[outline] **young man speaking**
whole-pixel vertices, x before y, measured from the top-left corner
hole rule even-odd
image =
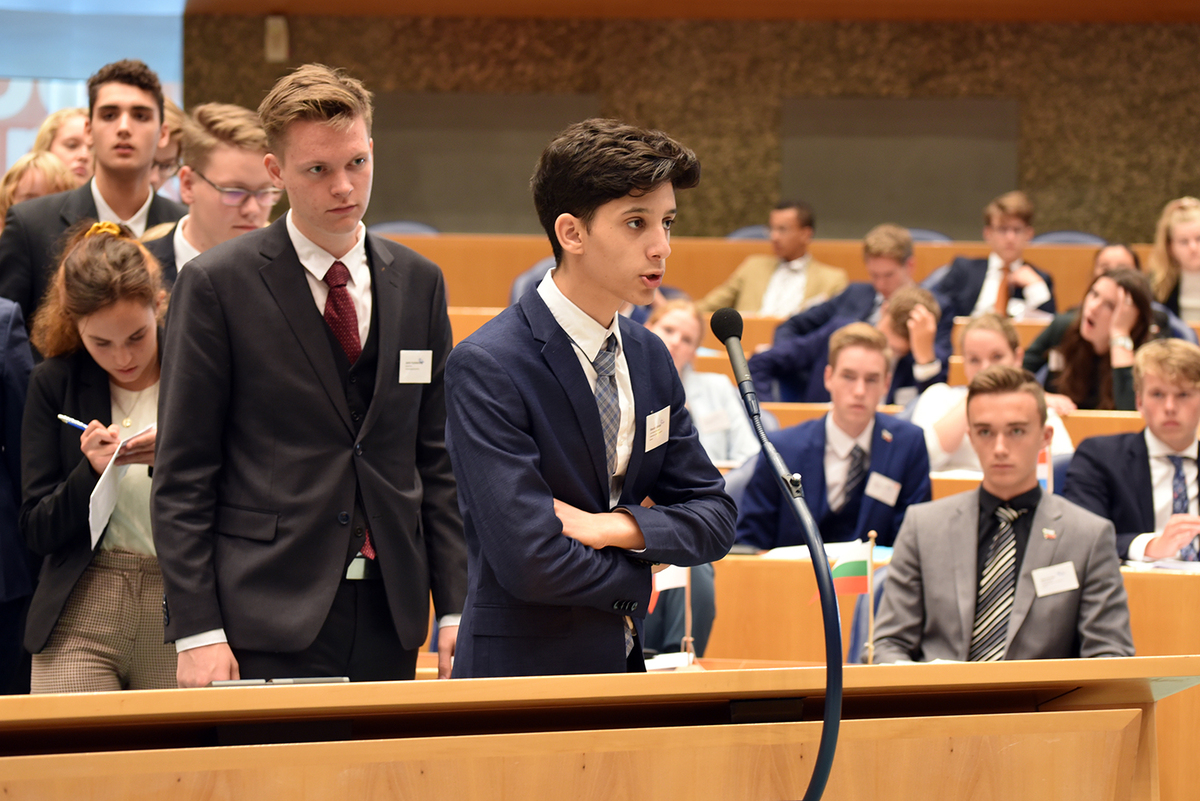
[[[733,541],[734,507],[717,472],[699,444],[671,358],[661,339],[617,314],[623,303],[647,305],[663,278],[676,207],[675,190],[696,185],[700,166],[694,154],[662,133],[595,118],[567,128],[543,152],[532,181],[535,204],[558,264],[539,286],[455,348],[447,364],[447,441],[458,482],[468,548],[469,588],[458,640],[454,677],[474,677],[639,671],[645,668],[636,631],[647,612],[655,563],[691,566],[722,558]]]

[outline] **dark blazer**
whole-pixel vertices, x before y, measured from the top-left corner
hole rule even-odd
[[[31,551],[44,559],[28,617],[24,645],[33,654],[42,651],[73,588],[91,561],[93,552],[88,519],[90,496],[99,478],[80,450],[80,431],[57,420],[59,412],[86,422],[95,419],[107,426],[111,423],[111,397],[108,374],[82,348],[74,353],[45,360],[33,370],[24,416],[22,436],[22,479],[24,499],[21,510],[21,527]]]
[[[1079,443],[1070,464],[1063,494],[1067,499],[1088,510],[1112,521],[1115,528],[1118,555],[1123,559],[1127,557],[1130,544],[1139,534],[1155,531],[1152,481],[1144,432],[1090,437]]]
[[[856,321],[866,321],[873,309],[876,291],[869,282],[855,282],[846,287],[842,292],[827,301],[814,306],[793,316],[776,328],[774,339],[775,345],[817,331],[835,318],[851,318]]]
[[[964,257],[956,257],[945,275],[934,290],[949,300],[953,311],[950,316],[971,316],[986,278],[988,258],[975,259]],[[1053,279],[1049,274],[1029,264],[1038,273],[1050,289],[1051,298],[1039,307],[1041,311],[1056,313]],[[1012,287],[1010,298],[1023,298],[1023,288]]]
[[[161,276],[163,287],[169,291],[172,289],[177,276],[177,269],[174,242],[174,237],[177,226],[173,226],[167,233],[156,239],[144,243],[145,247],[159,262],[161,269]]]
[[[872,440],[869,470],[900,482],[901,488],[895,505],[890,507],[878,500],[864,495],[854,532],[820,532],[826,542],[864,539],[872,528],[878,533],[877,545],[891,546],[909,505],[928,501],[931,496],[928,456],[922,429],[886,414],[876,413]],[[737,541],[764,549],[804,544],[803,536],[767,459],[760,454],[742,500],[737,527]],[[788,468],[802,476],[805,501],[818,524],[829,511],[824,469],[826,416],[768,435]]]
[[[0,298],[0,409],[0,420],[3,424],[2,439],[3,458],[0,462],[0,579],[0,603],[23,598],[31,594],[33,587],[33,572],[35,563],[28,551],[19,526],[19,510],[21,502],[21,426],[32,362],[32,357],[20,309],[15,302]]]
[[[453,478],[444,442],[444,364],[452,342],[442,272],[431,262],[399,244],[368,234],[366,247],[372,275],[374,319],[370,336],[379,344],[375,388],[363,420],[353,420],[329,333],[288,235],[284,217],[269,226],[210,249],[190,263],[176,281],[164,345],[152,511],[155,540],[166,589],[168,641],[223,627],[232,648],[295,653],[312,643],[326,619],[347,564],[362,541],[362,523],[351,524],[359,498],[365,510],[396,631],[405,649],[416,649],[427,635],[431,589],[438,616],[460,613],[466,587],[465,552]],[[401,351],[430,351],[431,380],[429,384],[397,383]]]
[[[828,363],[830,338],[838,329],[860,320],[852,317],[833,317],[814,332],[779,341],[769,350],[753,355],[748,362],[752,380],[760,399],[787,402],[830,402],[830,396],[824,384],[824,371]],[[897,389],[913,386],[918,394],[933,384],[946,381],[951,350],[948,324],[946,337],[935,340],[935,352],[941,363],[940,371],[928,380],[918,382],[913,374],[914,360],[910,353],[897,360],[893,367],[891,384],[884,402],[894,403]],[[943,326],[939,320],[939,335]],[[942,318],[950,322],[952,318]]]
[[[636,427],[619,506],[636,519],[647,541],[645,551],[636,555],[614,547],[596,551],[564,536],[551,502],[556,498],[592,514],[611,511],[604,442],[596,401],[571,342],[537,292],[530,292],[456,347],[447,365],[447,439],[459,484],[468,547],[470,587],[458,637],[453,676],[470,677],[575,673],[625,672],[624,617],[645,618],[651,591],[651,561],[690,566],[721,559],[732,545],[735,507],[700,443],[685,406],[684,392],[665,346],[655,335],[623,318],[620,322],[624,353],[632,379]],[[669,438],[661,445],[646,451],[646,417],[669,407]],[[651,509],[638,505],[648,497],[656,503]]]
[[[62,235],[73,225],[83,219],[95,219],[98,215],[89,181],[77,189],[38,198],[14,205],[8,211],[5,227],[0,235],[0,296],[14,300],[20,304],[26,319],[31,320],[34,311],[40,303],[55,268],[63,246]],[[147,227],[177,220],[187,213],[186,207],[155,193],[148,211]]]

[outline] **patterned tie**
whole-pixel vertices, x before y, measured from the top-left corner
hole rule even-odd
[[[592,362],[597,374],[595,396],[602,425],[607,461],[608,474],[610,478],[615,474],[617,462],[616,448],[617,438],[620,422],[620,410],[615,376],[616,366],[616,338],[614,333],[608,337],[603,348]]]
[[[842,500],[836,512],[845,506],[851,499],[866,477],[866,452],[856,443],[850,453],[850,462]]]
[[[999,521],[999,528],[991,544],[980,583],[968,661],[997,661],[1003,658],[1010,612],[1013,602],[1016,579],[1016,554],[1014,521],[1027,510],[1015,510],[1007,506],[1000,506],[995,513]]]
[[[1008,279],[1010,275],[1010,266],[1006,264],[1001,267],[1001,278],[994,306],[994,312],[1001,317],[1008,317],[1007,307],[1010,295],[1010,291]]]
[[[1166,457],[1174,465],[1174,475],[1172,485],[1172,514],[1187,514],[1189,509],[1189,502],[1186,479],[1183,467],[1183,457],[1176,455],[1170,455]],[[1186,561],[1197,561],[1198,553],[1194,538],[1193,541],[1182,547],[1179,554],[1179,558]]]
[[[347,268],[341,261],[335,261],[324,277],[324,282],[330,287],[324,310],[324,318],[340,344],[351,365],[355,364],[362,351],[359,337],[357,315],[351,298],[346,286],[350,276]]]

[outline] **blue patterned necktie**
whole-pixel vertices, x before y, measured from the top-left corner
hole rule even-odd
[[[837,512],[852,500],[854,494],[862,484],[867,472],[866,467],[867,463],[865,450],[855,443],[850,455],[850,462],[842,501]]]
[[[991,544],[980,582],[973,630],[968,659],[972,661],[997,661],[1003,658],[1006,648],[1007,629],[1015,592],[1016,574],[1015,521],[1025,510],[1016,510],[1007,506],[999,506],[995,513],[999,521],[999,528]]]
[[[1174,467],[1174,475],[1172,483],[1172,514],[1187,514],[1189,509],[1189,502],[1186,479],[1183,467],[1183,457],[1176,455],[1170,455],[1166,457]],[[1180,559],[1187,561],[1197,561],[1198,552],[1194,540],[1181,548],[1179,555]]]
[[[592,363],[597,373],[595,395],[603,431],[609,479],[615,474],[617,462],[616,448],[617,438],[620,422],[620,410],[615,377],[617,344],[615,335],[610,334],[603,349],[599,352]]]

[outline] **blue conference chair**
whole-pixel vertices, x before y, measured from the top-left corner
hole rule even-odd
[[[1037,235],[1031,239],[1031,244],[1036,245],[1065,244],[1072,244],[1089,245],[1101,247],[1108,243],[1102,238],[1089,233],[1072,230],[1059,230]]]
[[[367,228],[369,232],[378,235],[404,235],[409,234],[436,235],[440,233],[435,227],[415,221],[392,221],[373,224]]]
[[[738,240],[739,239],[769,239],[769,229],[767,225],[760,224],[758,225],[744,226],[732,232],[726,236],[726,239]]]
[[[944,243],[953,241],[951,237],[940,232],[929,229],[921,228],[907,228],[914,242],[921,242]]]

